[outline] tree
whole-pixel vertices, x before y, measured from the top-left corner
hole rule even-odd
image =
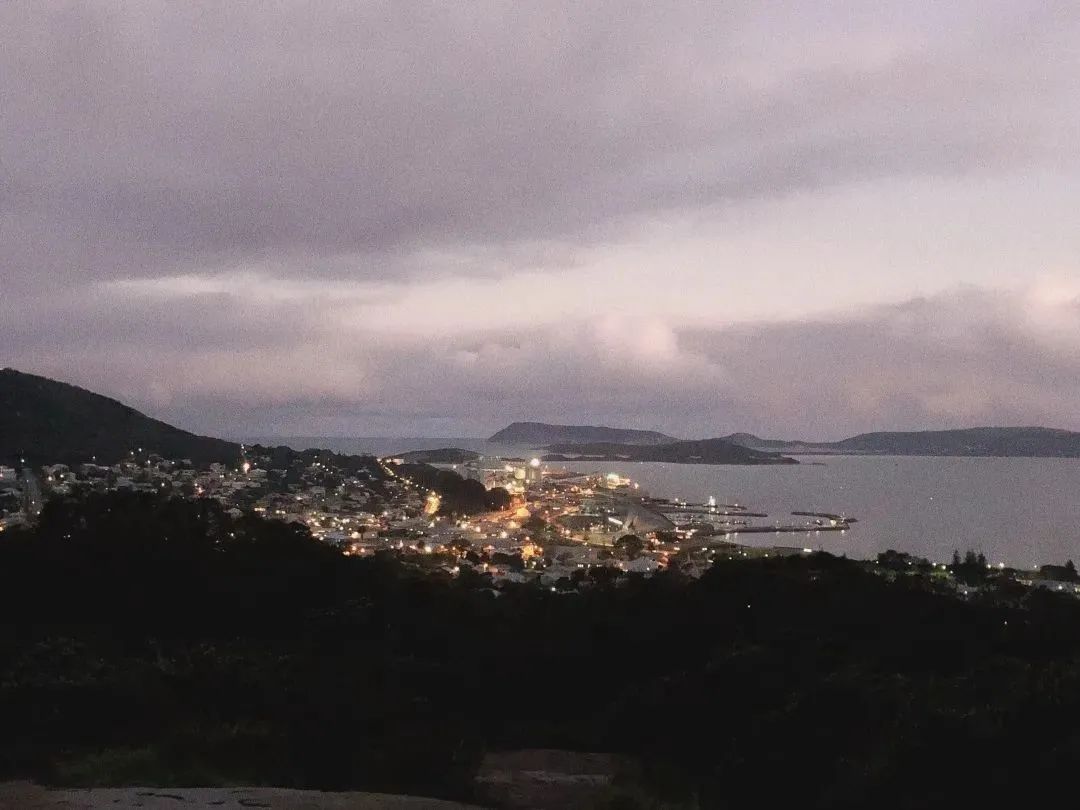
[[[959,556],[954,551],[953,562],[950,567],[953,575],[958,581],[968,585],[979,585],[987,579],[987,562],[984,554],[975,552],[967,549],[961,562]]]
[[[511,497],[508,491],[502,487],[494,487],[486,492],[486,498],[485,502],[488,509],[498,511],[507,509],[511,503]]]
[[[543,532],[549,525],[547,521],[537,515],[532,515],[521,522],[522,528],[530,532],[538,534]]]
[[[911,565],[912,559],[909,554],[891,549],[884,552],[879,553],[876,559],[879,566],[886,569],[894,571],[906,571]],[[958,556],[955,564],[959,564]]]
[[[510,554],[503,552],[495,552],[492,556],[492,562],[498,565],[503,565],[514,571],[523,571],[525,567],[523,559],[520,554]]]
[[[638,536],[634,534],[628,534],[618,538],[615,542],[615,546],[623,551],[631,561],[638,558],[644,548],[644,541]]]

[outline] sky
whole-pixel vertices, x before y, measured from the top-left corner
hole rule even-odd
[[[699,438],[743,430],[783,438],[834,439],[868,430],[1004,425],[1080,428],[1080,7],[1074,0],[905,0],[901,2],[445,2],[6,2],[0,12],[0,363],[110,395],[187,429],[222,436],[483,436],[515,420],[618,425]]]

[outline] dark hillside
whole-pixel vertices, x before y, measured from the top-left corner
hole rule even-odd
[[[464,796],[483,752],[528,749],[610,752],[638,763],[640,782],[669,801],[601,806],[697,808],[800,807],[838,810],[1041,806],[1059,794],[1080,760],[1080,601],[1036,589],[1018,595],[1009,579],[985,580],[980,595],[965,602],[937,580],[883,567],[824,556],[718,561],[700,580],[672,571],[645,579],[598,568],[580,573],[581,588],[561,593],[540,584],[509,585],[496,592],[482,574],[426,574],[385,552],[371,557],[346,556],[315,541],[303,526],[229,515],[215,501],[187,501],[140,493],[49,501],[37,528],[9,533],[0,548],[0,669],[0,778],[73,784],[261,784]]]
[[[219,439],[196,435],[151,418],[119,402],[72,385],[10,369],[1,369],[0,374],[0,463],[19,464],[22,458],[28,464],[84,462],[94,460],[103,464],[115,463],[140,447],[144,453],[156,453],[167,458],[187,458],[196,463],[218,462],[231,463],[239,457],[239,444]]]

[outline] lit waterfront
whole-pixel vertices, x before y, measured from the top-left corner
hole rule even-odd
[[[597,462],[559,464],[582,471],[620,471],[635,478],[651,495],[705,501],[711,494],[722,501],[732,499],[777,518],[796,510],[846,512],[861,521],[843,536],[821,535],[813,546],[857,558],[871,558],[890,547],[946,562],[954,549],[980,549],[994,562],[1030,567],[1050,561],[1080,558],[1080,461],[1067,459],[856,456],[800,457],[801,465],[780,467]],[[410,448],[455,446],[493,454],[524,454],[530,449],[491,445],[480,439],[427,439],[405,438],[360,439],[320,438],[314,444],[345,452],[372,451],[380,454]],[[746,537],[747,545],[771,545],[769,537]],[[283,439],[294,446],[306,446],[310,440]]]

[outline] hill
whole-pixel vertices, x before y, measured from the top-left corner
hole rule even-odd
[[[858,435],[834,442],[814,442],[770,440],[743,433],[732,434],[724,439],[748,448],[800,454],[824,453],[882,455],[1003,457],[1051,457],[1080,458],[1080,433],[1041,427],[978,427],[974,428],[933,431],[873,432]]]
[[[1004,428],[993,427],[953,430],[909,432],[879,432],[863,434],[835,443],[841,451],[888,454],[981,456],[1080,457],[1080,433],[1039,427]]]
[[[607,442],[554,444],[549,448],[551,453],[544,458],[551,461],[571,460],[572,456],[589,460],[644,461],[676,463],[725,464],[797,464],[795,460],[778,454],[749,448],[719,438],[700,440],[671,442],[666,444],[649,446]]]
[[[757,449],[768,449],[785,450],[789,448],[802,446],[806,443],[772,439],[764,439],[749,433],[734,433],[720,438],[724,440],[745,447]]]
[[[605,442],[638,445],[659,445],[679,441],[673,437],[653,431],[593,426],[560,425],[536,422],[515,422],[490,437],[489,441],[516,444],[546,445],[557,443],[571,443],[575,444]]]
[[[157,453],[166,458],[187,458],[196,463],[233,462],[239,457],[239,444],[215,438],[199,436],[151,418],[119,402],[72,385],[10,369],[1,369],[0,374],[0,463],[17,464],[24,458],[28,464],[87,462],[95,458],[98,463],[113,463],[129,455],[132,449],[141,448],[146,453]]]

